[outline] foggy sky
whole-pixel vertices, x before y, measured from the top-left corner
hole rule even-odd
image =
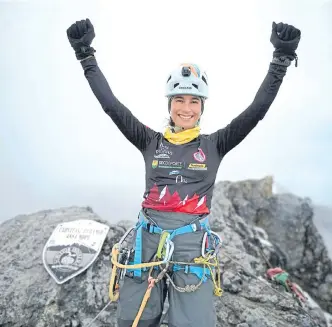
[[[300,196],[308,196],[316,203],[332,205],[332,156],[331,152],[332,130],[331,90],[332,62],[332,1],[228,1],[182,1],[170,0],[166,2],[124,0],[115,2],[103,1],[20,1],[0,1],[1,36],[0,121],[1,150],[0,171],[0,221],[20,214],[73,205],[89,205],[104,218],[109,220],[134,219],[137,215],[144,190],[145,173],[142,155],[125,138],[104,112],[90,89],[66,36],[66,30],[74,21],[89,17],[95,28],[96,37],[92,44],[96,50],[96,58],[114,93],[140,120],[156,130],[162,131],[167,117],[167,101],[164,95],[164,88],[169,72],[181,62],[195,62],[203,67],[209,77],[210,93],[202,119],[202,133],[209,133],[226,125],[233,118],[249,106],[266,74],[273,50],[270,38],[272,21],[290,23],[301,29],[302,37],[298,50],[299,66],[289,68],[278,95],[264,119],[244,141],[226,156],[220,167],[217,180],[238,180],[273,175],[280,185]]]

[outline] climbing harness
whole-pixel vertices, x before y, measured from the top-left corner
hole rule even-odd
[[[223,272],[218,257],[218,252],[222,244],[221,237],[210,229],[207,216],[201,220],[197,220],[185,226],[172,230],[164,230],[157,225],[150,217],[147,218],[141,210],[139,215],[137,224],[125,233],[118,243],[113,246],[111,262],[113,266],[111,276],[109,290],[109,296],[112,301],[117,301],[119,297],[120,281],[127,275],[133,278],[142,278],[142,271],[149,271],[148,276],[148,286],[140,307],[132,327],[136,327],[147,303],[153,287],[163,278],[167,278],[176,290],[180,292],[194,292],[210,277],[214,284],[214,295],[221,297],[223,292],[221,285]],[[191,262],[178,262],[172,261],[172,257],[174,250],[174,244],[172,240],[175,236],[197,231],[198,230],[205,230],[203,238],[201,253],[201,257],[196,258]],[[159,243],[154,257],[152,262],[142,262],[142,243],[143,229],[151,233],[160,235]],[[175,284],[168,273],[170,268],[175,273],[175,271],[183,270],[188,273],[193,273],[201,280],[195,285],[187,285],[184,287],[180,287]],[[128,247],[124,246],[127,237],[134,232],[135,236],[135,247]],[[152,276],[155,269],[158,273],[156,279]]]
[[[137,327],[140,318],[146,304],[150,296],[151,291],[155,284],[165,276],[177,291],[182,292],[192,292],[202,284],[203,279],[196,285],[188,285],[183,288],[176,286],[167,272],[169,265],[173,263],[171,260],[162,268],[163,258],[158,258],[157,255],[162,255],[167,253],[166,249],[156,253],[155,260],[161,260],[147,263],[141,263],[133,265],[128,265],[129,260],[133,255],[133,249],[128,250],[123,244],[130,233],[136,231],[138,224],[125,233],[118,243],[113,246],[112,253],[112,262],[113,266],[110,284],[110,300],[106,305],[90,323],[87,327],[90,327],[100,314],[114,301],[118,300],[119,286],[114,284],[119,281],[120,277],[123,279],[126,269],[137,269],[150,267],[150,274],[154,268],[159,266],[162,270],[154,280],[149,274],[148,283],[148,287],[135,320],[133,327]],[[202,253],[202,258],[196,258],[194,263],[202,263],[204,257],[207,261],[213,257],[216,262],[209,264],[218,270],[218,276],[221,277],[223,273],[221,266],[217,258],[217,252],[223,245],[221,238],[215,233],[210,230],[209,233],[214,235],[213,243],[216,247],[216,251],[210,251],[210,254]],[[267,272],[267,277],[279,283],[287,280],[288,274],[280,268],[273,268],[264,255],[270,268]],[[224,250],[222,254],[228,258],[243,269],[247,275],[252,277],[269,288],[283,298],[287,299],[287,296],[260,279],[249,271],[238,261],[232,258]],[[305,307],[299,304],[299,308],[308,316],[315,326],[320,327],[315,320],[305,308]],[[215,294],[220,297],[223,292],[221,288],[215,288]],[[168,234],[164,233],[165,237],[161,237],[161,243],[167,239],[171,233]],[[296,293],[298,289],[293,282],[291,289]],[[164,313],[159,323],[160,326],[165,315]],[[181,263],[191,267],[192,263]],[[158,249],[164,249],[159,242]],[[206,240],[207,236],[204,235],[203,244]],[[216,285],[221,285],[220,278]],[[204,248],[209,249],[208,244]],[[118,255],[121,251],[122,257]],[[122,263],[119,262],[119,258],[121,259]],[[204,273],[205,267],[202,268]]]

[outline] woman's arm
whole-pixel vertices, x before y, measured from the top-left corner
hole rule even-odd
[[[253,101],[250,106],[234,119],[224,128],[218,130],[210,135],[210,138],[217,143],[220,155],[223,156],[231,150],[241,142],[253,129],[257,125],[259,121],[263,119],[275,98],[279,90],[281,84],[286,73],[287,67],[272,63],[271,62],[268,72],[259,89]]]
[[[240,143],[264,117],[275,98],[278,92],[289,65],[295,58],[295,66],[297,66],[297,56],[295,50],[297,49],[301,36],[301,31],[293,26],[286,24],[272,22],[272,31],[270,41],[273,45],[275,49],[273,53],[273,60],[270,64],[268,72],[255,97],[251,105],[237,117],[232,120],[230,124],[210,135],[210,138],[216,142],[218,147],[219,152],[222,157]]]
[[[157,133],[144,125],[132,114],[130,110],[121,103],[118,100],[114,95],[105,77],[101,71],[94,56],[95,50],[91,45],[92,42],[95,36],[94,28],[89,18],[74,22],[67,30],[67,36],[70,43],[75,52],[76,58],[81,61],[85,76],[87,79],[93,92],[107,115],[110,117],[127,139],[141,151],[144,151],[151,140]]]
[[[105,112],[113,121],[126,138],[141,151],[144,151],[146,147],[154,136],[156,135],[156,132],[142,124],[131,112],[128,108],[121,103],[114,95],[105,77],[101,71],[94,56],[91,56],[81,61],[85,76],[87,79],[92,90]]]

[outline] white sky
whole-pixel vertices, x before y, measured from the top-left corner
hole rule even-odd
[[[89,17],[95,28],[96,37],[93,44],[98,62],[116,96],[143,122],[161,132],[167,117],[167,101],[164,95],[164,86],[169,72],[181,62],[195,62],[205,69],[209,77],[210,95],[202,121],[202,132],[209,133],[224,126],[250,104],[266,74],[273,50],[270,38],[272,21],[290,23],[301,29],[302,37],[298,51],[299,67],[290,67],[276,99],[265,118],[247,138],[225,158],[220,167],[217,180],[235,180],[263,177],[268,174],[273,174],[278,183],[288,190],[301,196],[309,196],[317,203],[332,205],[332,156],[331,152],[332,130],[331,90],[332,58],[332,1],[303,0],[183,1],[122,0],[118,1],[56,1],[0,0],[0,9],[2,50],[0,54],[0,135],[1,139],[0,184],[0,221],[18,214],[71,205],[89,205],[104,218],[112,220],[136,218],[144,190],[144,164],[141,155],[122,135],[104,112],[90,89],[67,38],[66,29],[77,20]]]

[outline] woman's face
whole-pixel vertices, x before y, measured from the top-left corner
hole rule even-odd
[[[190,95],[178,95],[173,98],[171,102],[171,107],[170,114],[172,119],[176,126],[180,127],[184,129],[189,129],[194,127],[199,119],[201,115],[201,100],[199,97]]]

